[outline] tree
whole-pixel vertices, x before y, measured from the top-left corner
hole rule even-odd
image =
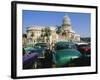
[[[56,33],[61,36],[64,36],[65,40],[67,35],[66,31],[61,27],[63,26],[57,26]]]
[[[25,34],[23,34],[23,38],[27,38],[27,35]]]
[[[56,26],[57,28],[56,27],[56,32],[58,35],[62,34],[62,30],[61,26]]]
[[[32,32],[31,35],[32,38],[34,36],[34,32]]]
[[[67,34],[65,30],[63,30],[62,35],[62,37],[63,35],[66,41],[67,38]]]
[[[49,27],[47,27],[41,30],[41,37],[43,40],[43,42],[46,42],[44,41],[49,42],[51,33],[51,31]]]
[[[31,32],[31,38],[30,39],[33,44],[34,39],[33,41],[34,33],[35,32]]]
[[[44,30],[44,35],[46,38],[46,42],[49,42],[51,33],[51,31],[49,27],[46,27]]]
[[[25,47],[27,43],[27,36],[28,35],[24,34],[22,36],[23,47]]]
[[[69,42],[69,30],[67,30],[67,31],[62,28],[62,26],[57,26],[56,31],[57,34],[63,36],[64,36],[65,40],[68,40]]]
[[[43,28],[41,31],[41,36],[39,37],[43,38],[41,40],[43,43],[45,41],[45,37],[44,32],[45,32]]]

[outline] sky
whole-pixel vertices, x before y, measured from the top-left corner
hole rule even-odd
[[[81,37],[90,37],[91,33],[90,35],[91,27],[90,29],[91,25],[89,24],[91,24],[90,20],[91,22],[91,14],[89,13],[82,13],[68,12],[57,12],[45,11],[41,11],[27,10],[23,10],[22,15],[23,33],[25,33],[28,26],[29,27],[31,25],[46,26],[57,26],[55,25],[60,26],[62,25],[62,21],[65,15],[69,16],[70,20],[71,19],[72,28],[78,35],[79,33]]]

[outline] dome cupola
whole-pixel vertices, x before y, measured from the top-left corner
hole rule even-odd
[[[70,26],[71,25],[71,21],[69,17],[66,15],[65,15],[63,19],[63,25],[67,25]]]

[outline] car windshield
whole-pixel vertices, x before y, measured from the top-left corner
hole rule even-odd
[[[65,44],[67,43],[63,44],[60,44],[56,45],[56,50],[69,49],[76,49],[76,46],[73,44],[69,44],[71,43],[67,44],[69,43]]]

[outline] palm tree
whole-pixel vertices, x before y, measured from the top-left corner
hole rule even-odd
[[[27,38],[27,35],[25,34],[23,34],[23,38]]]
[[[64,36],[65,40],[67,40],[67,32],[64,30],[63,29],[62,36]]]
[[[68,29],[67,31],[62,28],[62,26],[57,26],[56,31],[57,34],[63,36],[64,36],[65,40],[66,40],[70,41],[69,34],[70,31]]]
[[[69,31],[65,32],[67,31],[63,29],[62,26],[57,26],[56,33],[61,36],[64,36],[64,38],[66,41],[68,37],[66,36],[68,36],[67,33]]]
[[[45,40],[44,41],[45,37],[44,32],[45,32],[43,28],[41,31],[41,36],[39,37],[43,38],[41,40],[43,43]]]
[[[46,27],[44,30],[44,35],[46,38],[46,42],[49,42],[51,33],[51,31],[49,27]]]
[[[34,41],[33,36],[34,38],[34,32],[31,32],[31,37],[32,43]]]
[[[22,35],[23,46],[26,46],[27,42],[27,35],[25,34]]]
[[[61,26],[56,26],[57,28],[56,27],[56,32],[58,35],[62,34],[62,30]]]
[[[32,38],[34,36],[34,32],[32,32],[31,35]]]
[[[51,31],[49,27],[47,27],[41,30],[41,37],[43,42],[49,42],[51,33]]]

